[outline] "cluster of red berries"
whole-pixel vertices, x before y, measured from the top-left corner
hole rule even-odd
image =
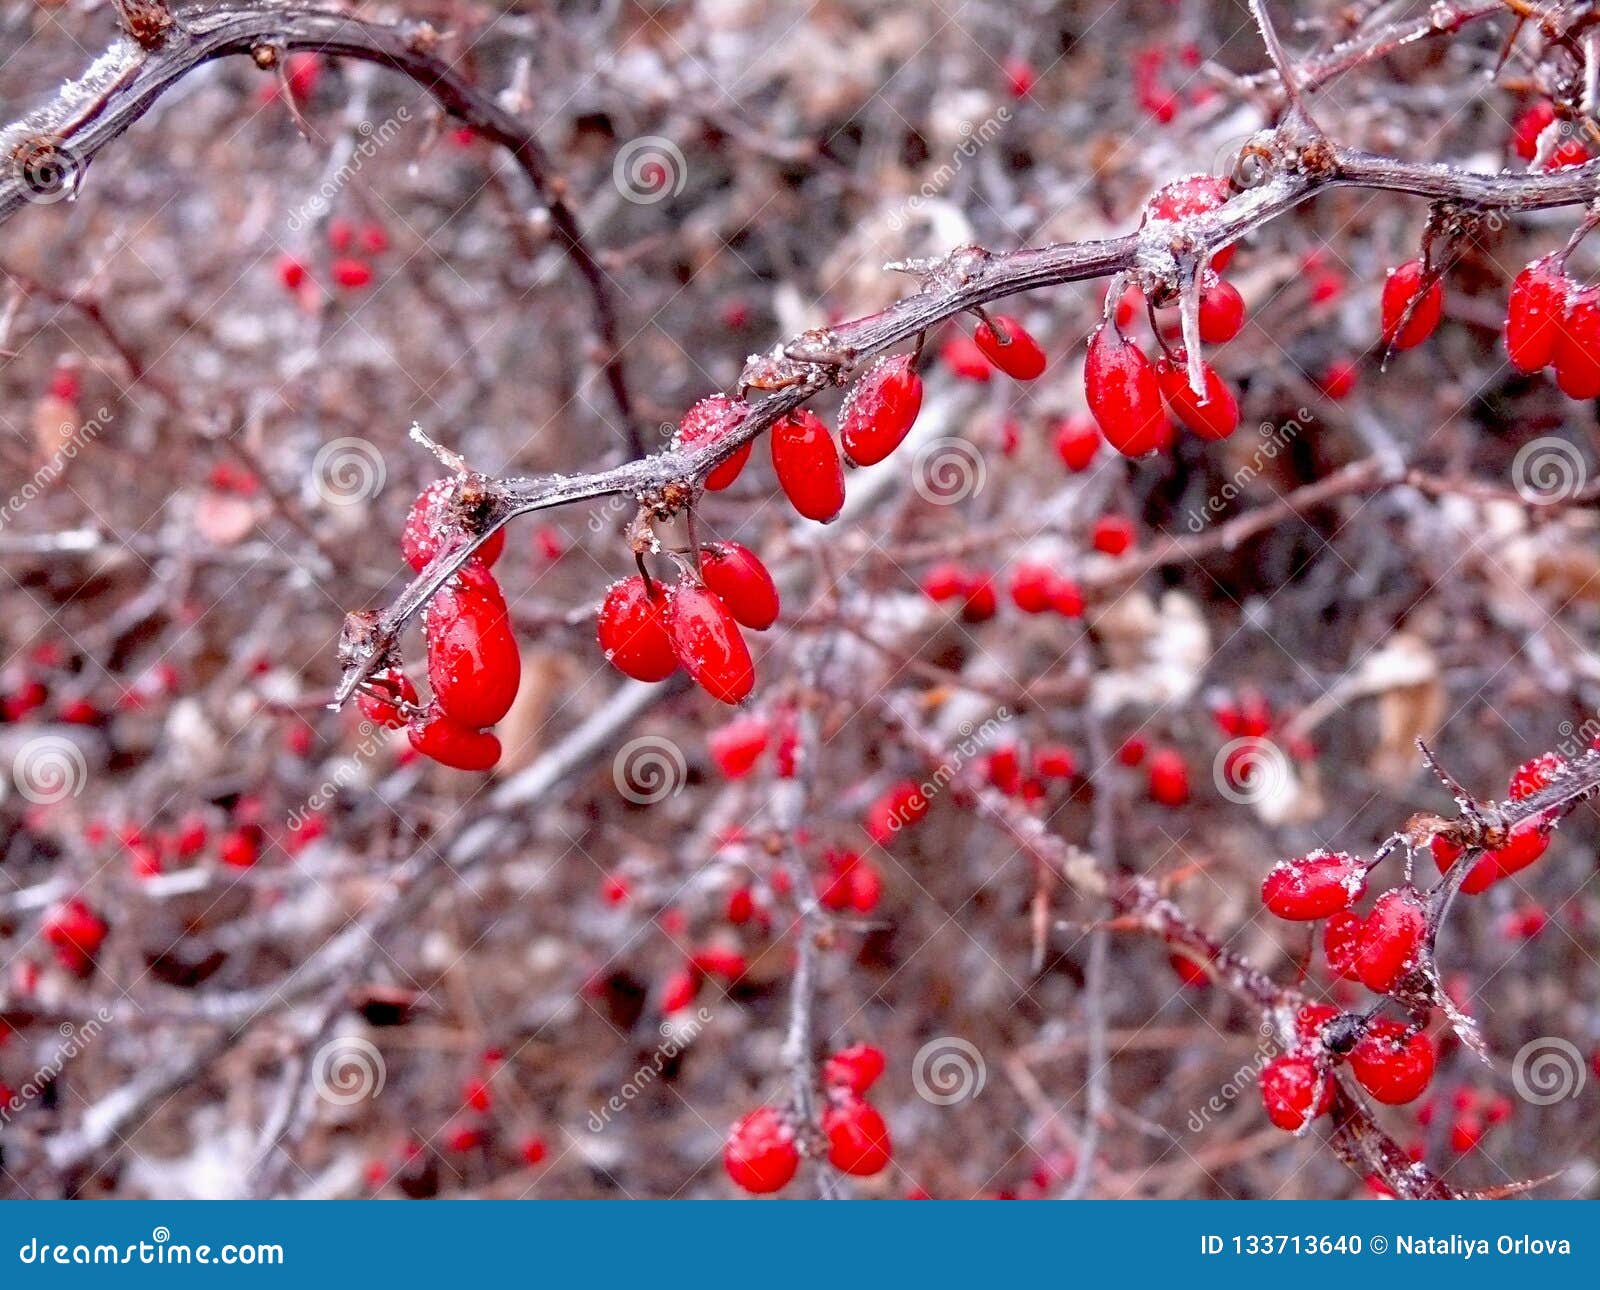
[[[1522,160],[1531,163],[1536,159],[1541,139],[1547,129],[1559,120],[1555,106],[1547,100],[1541,100],[1525,109],[1512,124],[1511,144],[1514,154]],[[1547,171],[1583,164],[1589,160],[1590,151],[1577,135],[1577,125],[1564,124],[1558,128],[1544,166]]]
[[[372,259],[388,250],[391,242],[383,224],[371,221],[357,225],[348,220],[335,217],[327,226],[327,241],[333,258],[328,270],[334,285],[342,290],[353,291],[364,289],[373,282],[375,274]],[[286,252],[277,260],[277,272],[280,282],[287,291],[298,294],[307,302],[314,304],[316,286],[311,269],[304,260]]]
[[[1030,748],[1008,743],[995,746],[980,762],[979,769],[985,781],[1002,794],[1030,804],[1046,797],[1050,781],[1063,782],[1076,778],[1079,769],[1077,758],[1071,749],[1062,744],[1043,744]]]
[[[1540,814],[1521,821],[1511,829],[1508,839],[1501,847],[1485,851],[1462,881],[1460,891],[1465,894],[1476,894],[1531,865],[1543,856],[1550,842],[1552,821]],[[1508,782],[1508,797],[1515,801],[1525,800],[1549,785],[1566,764],[1558,753],[1550,752],[1526,762],[1515,771]],[[1448,872],[1460,855],[1462,850],[1447,838],[1436,835],[1431,841],[1430,849],[1441,874]]]
[[[740,543],[725,541],[700,548],[698,575],[686,571],[675,585],[665,586],[637,574],[612,585],[599,610],[596,635],[607,660],[623,674],[641,681],[663,681],[681,666],[711,696],[727,704],[737,704],[750,694],[754,681],[754,665],[740,627],[764,631],[776,621],[780,607],[778,590],[760,558]],[[752,763],[765,745],[765,740],[752,751]]]
[[[893,1157],[889,1130],[880,1112],[866,1100],[866,1093],[885,1071],[884,1053],[870,1045],[858,1044],[833,1054],[824,1063],[821,1076],[827,1103],[819,1123],[829,1163],[844,1174],[866,1178],[882,1171]],[[724,1169],[734,1184],[753,1195],[778,1192],[792,1180],[800,1162],[802,1145],[791,1118],[775,1107],[763,1106],[744,1115],[731,1129],[724,1151]]]
[[[1154,362],[1123,333],[1137,306],[1137,292],[1126,292],[1090,337],[1084,371],[1087,403],[1107,441],[1122,454],[1137,457],[1171,445],[1173,430],[1169,415],[1204,440],[1224,440],[1236,430],[1240,416],[1234,394],[1209,363],[1202,364],[1204,395],[1197,395],[1190,385],[1185,352],[1169,348],[1163,331],[1156,330],[1162,356]],[[1246,309],[1238,291],[1220,277],[1235,249],[1228,246],[1216,253],[1201,285],[1199,332],[1205,344],[1221,344],[1233,338],[1243,326]],[[1147,201],[1142,221],[1179,221],[1217,209],[1227,201],[1232,188],[1225,178],[1197,175],[1164,186]]]
[[[430,601],[424,621],[428,675],[434,698],[424,709],[413,684],[398,668],[385,669],[370,677],[358,700],[363,714],[374,723],[392,729],[405,728],[412,746],[420,753],[457,770],[486,771],[499,762],[502,746],[490,728],[509,712],[520,685],[521,656],[511,627],[507,602],[490,569],[505,548],[504,532],[500,529],[480,546]],[[457,513],[468,501],[457,480],[446,478],[427,486],[414,501],[401,536],[402,552],[414,571],[422,571],[438,554],[471,540]]]
[[[1505,336],[1508,358],[1517,369],[1528,374],[1550,366],[1561,391],[1574,399],[1590,399],[1600,396],[1600,287],[1582,288],[1565,274],[1561,253],[1530,262],[1514,279],[1509,292]]]
[[[708,735],[708,750],[720,773],[731,782],[742,779],[753,771],[770,747],[773,753],[775,774],[783,780],[795,775],[798,738],[791,713],[780,713],[774,719],[760,713],[737,717]]]
[[[1449,1148],[1458,1154],[1464,1154],[1476,1149],[1489,1129],[1510,1119],[1514,1109],[1511,1099],[1503,1093],[1488,1094],[1464,1084],[1455,1090],[1450,1099],[1451,1118],[1449,1128]],[[1439,1100],[1431,1097],[1418,1108],[1417,1121],[1420,1127],[1429,1129],[1438,1116]]]
[[[1332,1108],[1335,1096],[1334,1067],[1345,1062],[1358,1083],[1375,1099],[1387,1105],[1403,1105],[1422,1095],[1433,1078],[1437,1057],[1431,1039],[1421,1029],[1387,1017],[1363,1020],[1326,1004],[1305,1004],[1295,1018],[1293,1040],[1288,1051],[1272,1059],[1261,1071],[1260,1090],[1264,1107],[1273,1125],[1293,1133]]]
[[[75,976],[86,977],[92,972],[95,961],[109,932],[109,924],[81,897],[71,897],[54,906],[46,915],[39,932],[64,969]]]

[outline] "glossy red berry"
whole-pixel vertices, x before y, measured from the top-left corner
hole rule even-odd
[[[991,376],[990,364],[984,352],[975,341],[965,336],[951,336],[941,345],[939,353],[940,360],[951,374],[958,379],[979,383],[987,383]]]
[[[374,273],[372,267],[366,262],[352,258],[340,258],[333,262],[331,269],[334,282],[343,289],[354,290],[364,288],[373,282]]]
[[[750,773],[767,747],[771,733],[768,721],[762,716],[738,717],[712,733],[708,739],[709,751],[721,774],[728,780],[741,779]]]
[[[1057,574],[1048,566],[1032,563],[1018,564],[1012,572],[1010,583],[1010,595],[1018,609],[1027,614],[1040,614],[1052,609],[1052,596],[1057,580]]]
[[[680,451],[690,451],[720,442],[735,432],[748,416],[749,406],[742,401],[718,393],[700,400],[691,406],[681,419],[674,440],[674,447]],[[747,441],[707,473],[704,486],[711,491],[720,491],[730,486],[742,471],[751,454],[753,443]]]
[[[1531,162],[1537,154],[1538,140],[1545,128],[1556,120],[1556,110],[1549,101],[1539,101],[1524,109],[1513,123],[1511,141],[1515,154],[1524,161]]]
[[[665,622],[666,596],[658,586],[652,599],[642,576],[634,575],[612,585],[600,609],[597,624],[597,641],[609,662],[625,675],[640,681],[660,681],[676,671],[678,661]]]
[[[1554,366],[1558,387],[1571,399],[1591,399],[1600,396],[1600,288],[1591,288],[1571,293],[1559,329],[1554,351]]]
[[[1323,933],[1324,952],[1330,970],[1337,978],[1359,982],[1360,976],[1356,969],[1356,958],[1365,921],[1357,914],[1348,910],[1340,910],[1328,916]]]
[[[520,651],[511,628],[506,601],[491,571],[469,560],[428,604],[425,623],[429,677],[437,705],[456,723],[475,729],[491,726],[505,716],[514,702],[520,681]]]
[[[1565,759],[1557,752],[1547,752],[1522,764],[1513,772],[1508,784],[1508,797],[1518,801],[1526,800],[1550,785],[1566,766]]]
[[[719,596],[701,585],[684,582],[668,593],[665,620],[676,658],[695,681],[712,696],[725,703],[736,704],[749,695],[754,683],[754,667],[737,621]]]
[[[1084,370],[1087,403],[1108,443],[1125,456],[1141,456],[1160,446],[1167,425],[1156,370],[1139,348],[1127,341],[1115,327],[1102,324],[1090,337]]]
[[[1018,380],[1034,380],[1046,369],[1046,356],[1036,341],[1016,318],[1004,315],[994,315],[989,319],[978,323],[974,333],[974,341],[984,357],[1000,371]]]
[[[792,1131],[777,1110],[771,1107],[760,1107],[738,1120],[729,1134],[723,1156],[724,1167],[730,1179],[742,1189],[753,1194],[767,1194],[781,1190],[793,1177],[800,1162]]]
[[[301,260],[290,254],[284,254],[278,258],[276,266],[279,280],[287,290],[295,291],[301,288],[309,279],[309,271]]]
[[[813,414],[803,408],[780,419],[771,430],[771,452],[775,475],[787,499],[802,517],[825,523],[837,517],[843,507],[845,496],[844,472],[839,452],[827,427]]]
[[[1508,356],[1513,366],[1524,372],[1538,371],[1554,362],[1560,330],[1572,284],[1550,259],[1531,262],[1514,279],[1509,292],[1505,337]]]
[[[413,502],[402,531],[401,546],[404,557],[413,569],[420,572],[437,554],[454,549],[469,539],[453,509],[457,485],[457,479],[446,477],[426,486]],[[505,547],[505,531],[502,526],[474,552],[473,558],[487,568],[494,565]]]
[[[892,1150],[888,1129],[880,1113],[867,1102],[857,1099],[845,1099],[829,1107],[823,1114],[822,1127],[828,1141],[828,1160],[837,1170],[855,1176],[870,1176],[882,1171],[891,1160]]]
[[[1091,532],[1091,543],[1096,550],[1111,556],[1120,556],[1132,548],[1136,535],[1135,525],[1128,517],[1108,513],[1097,519]]]
[[[1346,853],[1318,850],[1303,856],[1277,863],[1262,882],[1262,900],[1269,911],[1285,920],[1304,921],[1320,919],[1347,908],[1363,894],[1366,886],[1365,867],[1359,859]]]
[[[1086,416],[1075,416],[1065,420],[1058,425],[1054,438],[1055,451],[1069,471],[1077,473],[1087,470],[1098,454],[1102,442],[1100,433],[1093,419]]]
[[[910,430],[920,409],[922,398],[922,380],[913,368],[911,355],[898,355],[882,360],[857,382],[846,399],[840,418],[840,440],[847,460],[855,466],[868,466],[884,460],[898,447]]]
[[[1234,338],[1242,328],[1245,318],[1245,307],[1242,295],[1230,284],[1219,279],[1202,289],[1199,308],[1199,336],[1205,344],[1222,344]]]
[[[961,613],[963,621],[973,624],[989,621],[998,611],[998,596],[992,576],[988,574],[973,574],[966,587]]]
[[[754,630],[765,630],[776,621],[780,608],[778,591],[763,562],[745,546],[736,542],[728,541],[705,545],[701,550],[701,576],[705,586],[719,597],[738,623]]]
[[[1178,355],[1172,361],[1162,358],[1156,365],[1157,378],[1162,394],[1173,414],[1181,423],[1201,438],[1214,441],[1228,438],[1238,426],[1239,412],[1233,392],[1209,363],[1203,364],[1204,400],[1196,395],[1190,385],[1182,357]]]
[[[1319,1068],[1313,1057],[1297,1054],[1277,1056],[1262,1069],[1260,1087],[1263,1106],[1271,1122],[1280,1129],[1294,1133],[1309,1121],[1327,1112],[1333,1104],[1333,1076]]]
[[[1497,882],[1529,866],[1543,856],[1549,845],[1551,833],[1536,819],[1528,819],[1514,826],[1506,845],[1486,853],[1473,867],[1462,884],[1461,891],[1466,894],[1476,894]]]
[[[467,771],[487,771],[497,764],[501,755],[500,740],[490,732],[474,730],[448,717],[436,703],[407,725],[408,739],[417,752],[451,768]]]
[[[1180,753],[1170,748],[1158,748],[1151,753],[1147,767],[1147,785],[1150,798],[1158,804],[1175,808],[1187,803],[1190,794],[1188,769]]]
[[[1381,1018],[1373,1021],[1349,1054],[1350,1068],[1358,1082],[1377,1100],[1388,1105],[1401,1105],[1414,1100],[1425,1091],[1434,1073],[1436,1057],[1433,1044],[1427,1035],[1392,1019]]]
[[[1427,930],[1426,914],[1421,896],[1412,886],[1402,886],[1387,891],[1378,898],[1364,925],[1355,958],[1355,968],[1363,984],[1376,993],[1386,993],[1418,966],[1420,952]]]
[[[885,1071],[886,1063],[884,1053],[875,1046],[863,1043],[850,1046],[835,1053],[825,1061],[822,1072],[822,1081],[825,1087],[862,1098]]]
[[[1390,271],[1383,287],[1381,302],[1381,331],[1384,342],[1396,351],[1408,350],[1422,343],[1434,332],[1442,316],[1443,284],[1436,277],[1425,289],[1423,285],[1424,269],[1421,260],[1413,259]]]
[[[1231,191],[1228,180],[1222,176],[1195,175],[1166,184],[1147,200],[1142,224],[1152,219],[1179,220],[1213,211],[1227,201]],[[1231,262],[1235,248],[1229,245],[1213,255],[1211,268],[1219,273]]]
[[[364,690],[357,695],[358,707],[367,719],[377,725],[391,729],[401,729],[406,723],[407,717],[400,705],[416,705],[418,697],[416,689],[408,677],[399,669],[391,668],[376,672],[367,682],[371,692]]]
[[[870,837],[881,846],[886,846],[899,831],[918,822],[926,816],[930,808],[930,800],[917,783],[909,780],[901,780],[892,785],[869,806],[865,819],[865,827]]]

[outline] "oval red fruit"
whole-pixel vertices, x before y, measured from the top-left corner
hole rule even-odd
[[[676,671],[677,659],[664,620],[665,596],[660,592],[652,599],[641,576],[635,575],[613,584],[600,608],[597,624],[598,641],[609,662],[625,675],[640,681],[661,681]]]
[[[1306,921],[1320,919],[1345,909],[1362,895],[1366,887],[1365,868],[1359,859],[1346,853],[1319,850],[1297,858],[1278,862],[1262,883],[1262,900],[1269,911],[1281,918],[1293,921]]]
[[[432,482],[418,494],[409,511],[401,536],[402,554],[413,569],[420,572],[437,554],[454,549],[469,539],[454,506],[458,479],[448,477]],[[474,553],[473,558],[487,568],[495,563],[505,547],[505,531],[503,527],[492,534]]]
[[[760,1107],[741,1118],[731,1130],[725,1146],[723,1161],[728,1176],[740,1188],[753,1194],[766,1194],[778,1191],[792,1179],[798,1167],[799,1156],[792,1131],[778,1111],[771,1107]]]
[[[408,677],[397,668],[389,668],[374,674],[367,682],[372,691],[362,690],[357,697],[358,706],[367,719],[378,725],[392,729],[402,728],[407,722],[400,705],[416,705],[418,698],[416,689]]]
[[[857,382],[847,398],[840,417],[840,440],[847,460],[855,466],[868,466],[883,460],[898,447],[910,430],[920,409],[922,397],[922,380],[914,370],[911,355],[899,355],[882,360]]]
[[[1262,1070],[1260,1086],[1263,1104],[1271,1123],[1288,1132],[1298,1131],[1307,1121],[1323,1114],[1331,1108],[1333,1099],[1333,1080],[1331,1074],[1321,1071],[1313,1058],[1302,1055],[1285,1055],[1274,1058]]]
[[[891,1160],[892,1150],[888,1129],[880,1113],[867,1102],[852,1098],[829,1107],[822,1117],[822,1128],[828,1139],[828,1160],[837,1170],[854,1176],[869,1176],[882,1171]]]
[[[1242,328],[1245,318],[1245,307],[1242,295],[1230,284],[1219,279],[1204,287],[1201,294],[1199,309],[1199,338],[1207,344],[1222,344],[1234,338]]]
[[[1102,324],[1090,338],[1084,369],[1087,403],[1108,443],[1125,456],[1141,456],[1160,446],[1167,422],[1155,368],[1138,348],[1130,343],[1115,328]]]
[[[506,602],[491,571],[470,560],[434,597],[428,606],[425,623],[429,678],[437,703],[453,721],[474,729],[490,726],[504,717],[514,701],[520,681],[520,652],[510,624]]]
[[[1355,968],[1363,984],[1376,993],[1387,993],[1418,965],[1418,957],[1427,929],[1426,915],[1421,895],[1409,885],[1390,889],[1378,898],[1363,927],[1355,958]]]
[[[1435,1070],[1435,1050],[1427,1035],[1392,1019],[1377,1019],[1349,1053],[1350,1069],[1360,1084],[1377,1100],[1388,1105],[1400,1105],[1414,1100],[1426,1090]]]
[[[691,583],[681,583],[668,594],[665,621],[676,657],[695,681],[713,697],[732,705],[747,697],[754,685],[754,667],[737,621],[720,598],[705,587]]]
[[[1514,279],[1509,292],[1505,335],[1508,358],[1520,371],[1532,373],[1554,362],[1561,325],[1572,284],[1548,259],[1531,262]]]
[[[490,732],[475,730],[451,719],[434,703],[423,716],[412,721],[407,728],[409,741],[418,752],[446,766],[465,771],[487,771],[498,763],[501,753],[500,740]]]
[[[1408,350],[1424,342],[1437,327],[1442,315],[1443,285],[1437,277],[1423,289],[1424,270],[1421,260],[1413,259],[1391,271],[1386,278],[1381,297],[1381,329],[1384,342],[1396,351]]]
[[[771,452],[775,475],[787,499],[802,517],[825,523],[837,518],[845,499],[844,473],[840,456],[831,435],[818,417],[803,408],[780,419],[771,430]]]
[[[700,400],[691,406],[681,419],[674,440],[674,447],[679,451],[689,451],[719,442],[737,430],[749,414],[749,406],[741,400],[718,394]],[[707,490],[716,491],[724,490],[735,481],[751,455],[753,443],[747,440],[729,456],[708,471],[704,482]]]
[[[703,583],[722,600],[738,623],[754,630],[765,630],[776,621],[780,610],[779,593],[763,562],[751,550],[736,542],[729,541],[704,545],[701,550],[701,574]]]
[[[995,368],[1017,380],[1035,380],[1046,369],[1046,356],[1036,341],[1017,319],[1004,315],[996,315],[978,323],[974,333],[976,345]]]

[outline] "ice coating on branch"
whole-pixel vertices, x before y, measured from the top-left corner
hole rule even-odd
[[[143,62],[142,50],[130,38],[121,37],[96,59],[81,76],[64,82],[51,100],[0,131],[0,150],[8,157],[22,141],[33,136],[56,136],[65,134],[87,108],[113,89]]]

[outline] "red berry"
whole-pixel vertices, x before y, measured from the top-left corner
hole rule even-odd
[[[357,694],[358,707],[370,722],[386,728],[399,729],[406,725],[406,717],[401,710],[399,704],[415,705],[418,700],[417,691],[408,677],[396,667],[376,672],[368,682],[372,692],[364,690]]]
[[[625,675],[641,681],[662,681],[675,671],[678,662],[665,622],[666,597],[659,590],[652,600],[642,576],[634,575],[612,585],[599,611],[597,626],[598,641],[608,661]]]
[[[296,291],[308,281],[309,273],[303,262],[292,255],[285,254],[280,256],[277,262],[277,273],[280,281],[287,290]]]
[[[1295,1037],[1297,1046],[1307,1046],[1313,1049],[1322,1046],[1325,1027],[1341,1014],[1340,1009],[1332,1005],[1313,1003],[1306,1003],[1297,1011],[1295,1019]]]
[[[389,248],[390,242],[386,229],[380,223],[369,222],[362,225],[359,234],[362,249],[369,254],[381,254]]]
[[[947,562],[932,567],[924,575],[920,584],[924,595],[933,601],[941,603],[965,595],[971,580],[967,571],[961,566],[952,562]]]
[[[1180,220],[1216,209],[1226,202],[1230,194],[1230,186],[1226,178],[1220,176],[1194,175],[1171,183],[1158,190],[1147,201],[1141,224],[1153,219]],[[1211,267],[1219,273],[1232,260],[1235,247],[1222,248],[1213,258]]]
[[[1148,792],[1151,799],[1159,804],[1174,808],[1183,806],[1189,799],[1189,780],[1187,767],[1180,753],[1171,748],[1161,748],[1152,752],[1147,769]]]
[[[1418,965],[1418,957],[1427,929],[1426,914],[1421,896],[1410,885],[1390,889],[1378,898],[1364,925],[1355,959],[1355,968],[1363,984],[1376,993],[1387,993]]]
[[[1085,601],[1081,590],[1076,582],[1065,576],[1056,580],[1051,592],[1051,608],[1058,615],[1069,618],[1078,618],[1083,616],[1085,609]]]
[[[775,622],[779,613],[779,596],[768,570],[755,554],[739,543],[730,541],[706,545],[701,551],[701,576],[706,587],[717,595],[740,624],[754,630],[765,630]]]
[[[1033,66],[1023,58],[1013,56],[1006,60],[1002,68],[1006,81],[1008,90],[1012,97],[1019,100],[1028,97],[1037,82],[1037,73]]]
[[[1515,367],[1524,372],[1538,371],[1554,362],[1561,326],[1572,285],[1565,275],[1557,270],[1550,259],[1531,262],[1514,279],[1509,292],[1505,335],[1508,357]]]
[[[881,846],[885,845],[902,829],[918,822],[927,815],[931,802],[919,785],[909,780],[898,781],[882,794],[868,809],[865,820],[865,828],[874,841]]]
[[[547,1147],[544,1139],[538,1136],[529,1136],[521,1141],[518,1147],[518,1153],[525,1164],[531,1167],[540,1164],[547,1156]]]
[[[951,337],[940,347],[940,359],[953,376],[959,379],[979,383],[987,383],[991,377],[990,365],[984,350],[973,340],[960,335]]]
[[[714,698],[733,705],[747,697],[754,685],[753,663],[735,618],[721,599],[705,587],[685,581],[668,593],[665,620],[675,655],[694,680]]]
[[[765,1194],[778,1191],[792,1179],[798,1167],[799,1157],[792,1131],[777,1110],[771,1107],[761,1107],[742,1117],[732,1128],[725,1147],[723,1162],[729,1178],[742,1189],[753,1194]]]
[[[709,752],[724,778],[736,780],[750,774],[767,745],[770,733],[768,722],[763,716],[740,717],[711,733],[708,739]]]
[[[401,536],[402,554],[413,569],[420,572],[440,553],[453,550],[470,539],[453,509],[457,483],[455,478],[443,478],[428,485],[415,499],[409,512]],[[492,567],[504,549],[506,531],[501,527],[474,552],[473,558],[485,567]]]
[[[1497,882],[1527,867],[1542,857],[1549,845],[1550,834],[1537,819],[1524,820],[1512,828],[1508,842],[1503,846],[1487,853],[1473,867],[1462,884],[1461,891],[1467,894],[1476,894]]]
[[[1339,910],[1329,916],[1324,927],[1324,952],[1330,969],[1337,978],[1353,981],[1360,980],[1355,964],[1365,920],[1355,913],[1347,910]]]
[[[967,587],[962,608],[963,621],[974,624],[992,619],[998,610],[998,598],[992,577],[987,574],[974,575]]]
[[[466,771],[488,771],[500,760],[501,748],[499,740],[491,732],[475,730],[450,718],[434,703],[419,717],[413,719],[407,727],[409,741],[416,751],[448,767]]]
[[[1205,344],[1222,344],[1234,338],[1242,328],[1246,312],[1243,298],[1231,284],[1218,279],[1203,287],[1199,308],[1199,336]]]
[[[1566,765],[1564,758],[1556,752],[1548,752],[1521,764],[1510,777],[1507,795],[1513,800],[1526,800],[1550,785]]]
[[[1121,556],[1134,545],[1136,531],[1133,522],[1125,516],[1109,514],[1100,517],[1093,526],[1091,540],[1095,549],[1110,556]]]
[[[1549,101],[1541,101],[1527,107],[1513,123],[1511,140],[1514,153],[1523,160],[1531,162],[1536,156],[1539,137],[1547,126],[1556,120],[1556,111]]]
[[[755,898],[750,888],[741,886],[729,892],[725,914],[727,921],[736,925],[742,925],[750,921],[756,912]]]
[[[1359,859],[1346,853],[1319,850],[1294,859],[1281,861],[1273,867],[1262,884],[1262,900],[1269,911],[1285,920],[1304,921],[1320,919],[1345,909],[1362,895],[1366,886],[1365,867]]]
[[[1037,746],[1033,753],[1033,767],[1036,774],[1047,779],[1070,779],[1077,774],[1077,761],[1073,751],[1063,745],[1050,744]]]
[[[922,397],[922,380],[913,368],[911,355],[898,355],[882,360],[857,382],[847,397],[840,418],[840,440],[847,460],[856,467],[873,465],[889,456],[909,432],[920,409]]]
[[[1159,447],[1167,424],[1155,368],[1138,348],[1127,341],[1116,328],[1101,324],[1090,337],[1084,371],[1087,403],[1110,446],[1127,456],[1141,456]]]
[[[1386,344],[1398,351],[1408,350],[1428,339],[1438,325],[1442,313],[1443,283],[1436,278],[1424,289],[1422,285],[1424,271],[1421,259],[1413,259],[1390,271],[1383,287],[1381,302],[1381,333]]]
[[[660,1006],[662,1013],[669,1014],[683,1010],[693,1002],[699,991],[702,975],[698,970],[689,967],[677,970],[667,976],[662,983]]]
[[[1551,171],[1584,164],[1591,158],[1587,145],[1577,138],[1569,138],[1558,143],[1549,156],[1545,169]]]
[[[718,393],[700,400],[690,407],[679,422],[674,441],[674,449],[687,452],[719,442],[735,432],[748,416],[749,408],[744,402]],[[725,489],[736,480],[751,455],[753,444],[747,441],[708,472],[704,481],[706,489],[716,492]]]
[[[490,726],[505,716],[516,697],[520,681],[520,651],[510,625],[507,604],[491,571],[469,560],[428,604],[425,625],[429,677],[437,704],[454,722],[476,729]]]
[[[1056,431],[1053,447],[1069,471],[1076,473],[1087,470],[1099,452],[1102,437],[1092,417],[1076,416],[1061,422]]]
[[[1044,372],[1046,365],[1045,354],[1032,336],[1015,317],[995,315],[987,321],[980,321],[975,330],[974,339],[978,349],[996,369],[1018,380],[1033,380]]]
[[[1569,398],[1588,399],[1600,396],[1600,288],[1593,287],[1570,294],[1555,344],[1554,362],[1557,385]]]
[[[1279,1128],[1291,1132],[1299,1131],[1305,1123],[1331,1110],[1334,1092],[1332,1075],[1319,1069],[1317,1062],[1309,1056],[1291,1054],[1276,1057],[1263,1068],[1260,1080],[1262,1101],[1270,1121]]]
[[[822,1117],[822,1127],[829,1144],[828,1161],[842,1172],[855,1176],[870,1176],[881,1172],[891,1160],[892,1149],[887,1127],[880,1113],[867,1102],[857,1099],[849,1099],[829,1107]]]
[[[41,925],[41,934],[65,969],[80,977],[88,975],[109,931],[108,926],[82,898],[72,897],[51,909]]]
[[[1358,371],[1356,364],[1348,360],[1335,360],[1330,362],[1317,379],[1318,386],[1328,398],[1339,401],[1347,397],[1353,390],[1357,379]]]
[[[1018,564],[1012,572],[1010,583],[1010,595],[1017,608],[1028,614],[1040,614],[1052,609],[1052,595],[1057,579],[1055,572],[1047,566],[1033,563]]]
[[[780,487],[797,512],[806,518],[825,523],[836,518],[843,506],[845,495],[844,473],[839,453],[829,432],[820,419],[803,408],[780,419],[771,430],[771,451],[774,470]]]
[[[886,1066],[885,1056],[881,1050],[869,1044],[856,1044],[841,1050],[829,1057],[823,1065],[822,1080],[825,1087],[862,1097],[883,1074]]]
[[[334,261],[331,272],[334,280],[339,287],[350,290],[357,290],[370,285],[374,276],[371,266],[363,261],[351,258],[341,258]]]
[[[327,241],[330,249],[335,253],[341,255],[347,254],[353,246],[355,233],[354,227],[349,220],[339,217],[329,220],[326,231]]]
[[[240,869],[250,868],[256,863],[259,854],[258,830],[253,826],[230,830],[219,842],[219,858],[223,864]]]
[[[1434,1073],[1435,1055],[1433,1044],[1426,1035],[1394,1020],[1381,1018],[1372,1022],[1367,1031],[1349,1053],[1350,1068],[1360,1084],[1377,1100],[1388,1105],[1399,1105],[1412,1101],[1425,1091]]]
[[[1182,355],[1169,362],[1165,357],[1156,364],[1157,379],[1162,393],[1169,407],[1178,420],[1201,438],[1214,441],[1228,438],[1238,426],[1239,414],[1236,400],[1231,390],[1209,363],[1202,366],[1206,393],[1203,400],[1196,395],[1190,385]]]

